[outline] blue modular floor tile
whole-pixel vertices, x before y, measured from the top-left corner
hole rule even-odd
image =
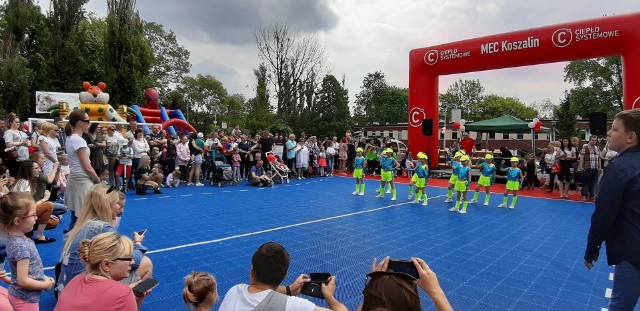
[[[377,189],[377,182],[367,181],[367,196],[353,196],[353,179],[337,177],[295,180],[290,184],[259,190],[244,183],[234,187],[182,187],[164,190],[166,198],[150,195],[142,197],[129,194],[119,231],[124,235],[145,228],[149,228],[144,243],[154,264],[154,275],[161,283],[145,301],[142,310],[185,310],[181,295],[184,277],[194,269],[212,272],[217,278],[221,298],[235,284],[248,282],[252,254],[258,246],[268,241],[277,241],[286,247],[293,259],[285,283],[291,283],[300,273],[331,272],[337,276],[337,297],[351,310],[355,310],[360,302],[365,276],[370,269],[373,258],[380,260],[386,256],[403,259],[414,256],[423,258],[436,273],[455,310],[599,310],[607,305],[605,290],[612,287],[607,275],[613,270],[602,260],[589,272],[583,267],[582,258],[593,205],[584,203],[521,197],[515,210],[496,209],[500,196],[493,196],[491,206],[470,205],[466,216],[447,211],[452,205],[443,202],[446,189],[429,187],[429,206],[406,204],[407,185],[398,185],[398,201],[390,201],[389,195],[377,200],[373,189]],[[37,245],[46,268],[53,267],[60,255],[61,243]],[[51,310],[56,302],[49,291],[42,295],[41,310]],[[423,310],[435,310],[428,296],[421,292]],[[47,231],[49,236],[62,240],[61,229]],[[68,217],[64,217],[61,227],[68,226]],[[323,301],[311,300],[323,306]],[[45,272],[52,276],[51,268]]]

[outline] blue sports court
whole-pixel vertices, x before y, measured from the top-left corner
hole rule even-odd
[[[391,257],[404,260],[413,256],[423,258],[437,274],[441,285],[455,310],[600,310],[608,305],[607,290],[612,284],[604,250],[595,268],[589,272],[583,265],[583,254],[594,204],[525,197],[521,195],[515,210],[497,208],[503,196],[493,193],[490,206],[470,205],[466,215],[448,212],[453,203],[443,203],[447,189],[429,187],[429,207],[407,203],[408,185],[399,184],[397,201],[390,201],[390,193],[380,200],[374,197],[380,182],[367,180],[366,196],[353,196],[354,182],[353,178],[336,177],[299,180],[272,188],[254,188],[245,183],[232,187],[193,187],[165,188],[163,195],[136,196],[130,191],[119,231],[124,235],[148,227],[144,243],[154,264],[154,277],[161,282],[145,300],[142,310],[186,310],[182,301],[183,277],[194,269],[213,273],[218,280],[220,298],[236,283],[248,283],[251,257],[258,246],[269,241],[277,241],[286,247],[293,259],[285,283],[290,284],[300,273],[327,272],[337,276],[336,297],[351,310],[355,310],[360,302],[366,274],[370,271],[373,258]],[[38,245],[48,275],[53,275],[53,267],[58,260],[62,243]],[[51,310],[55,303],[52,292],[45,292],[41,302],[42,310]],[[426,295],[421,292],[423,310],[435,309]],[[47,234],[61,240],[61,229]],[[67,228],[68,216],[60,226]],[[311,299],[322,307],[324,302]]]

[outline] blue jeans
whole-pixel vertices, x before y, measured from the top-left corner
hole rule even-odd
[[[633,310],[635,307],[640,296],[640,267],[633,265],[626,261],[624,261],[619,263],[615,266],[614,273],[613,287],[611,299],[609,306],[609,311]]]
[[[334,158],[333,156],[327,156],[327,161],[326,174],[332,174],[333,170]]]
[[[53,210],[52,215],[59,216],[64,214],[67,212],[67,208],[64,204],[53,202]]]
[[[588,169],[584,171],[586,171],[588,177],[588,181],[587,179],[582,186],[582,188],[581,192],[583,197],[589,197],[594,198],[595,196],[595,192],[597,188],[598,179],[599,171],[596,169]]]

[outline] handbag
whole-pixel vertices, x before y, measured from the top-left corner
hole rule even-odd
[[[15,148],[10,150],[5,153],[5,159],[8,160],[13,160],[17,158],[18,157],[18,153],[16,149]]]

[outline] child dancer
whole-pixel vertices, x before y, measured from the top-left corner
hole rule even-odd
[[[205,311],[211,310],[213,306],[218,298],[217,289],[217,284],[214,276],[208,273],[194,271],[185,277],[185,287],[183,291],[183,299],[189,310]]]
[[[428,156],[422,152],[419,152],[417,156],[419,161],[414,173],[416,173],[412,177],[412,184],[415,180],[415,184],[417,188],[417,194],[415,200],[412,202],[416,204],[421,200],[421,196],[424,195],[424,199],[423,206],[428,206],[428,199],[426,191],[426,186],[428,179],[427,162]]]
[[[509,191],[513,191],[513,199],[511,205],[508,207],[513,210],[517,201],[517,192],[523,179],[523,175],[521,170],[517,167],[519,160],[517,157],[511,157],[511,167],[507,169],[507,186],[504,195],[503,203],[497,207],[502,208],[507,207],[508,203],[508,195]]]
[[[448,189],[447,199],[443,202],[448,203],[453,202],[452,198],[454,189],[457,181],[458,179],[458,172],[460,167],[461,167],[460,163],[460,159],[463,153],[459,152],[455,152],[454,159],[451,163],[452,167],[452,173],[450,177]]]
[[[381,171],[381,184],[379,190],[379,195],[375,196],[378,198],[384,198],[384,193],[385,185],[388,183],[390,186],[392,194],[392,201],[396,201],[396,191],[395,186],[393,180],[393,172],[400,166],[398,162],[393,158],[393,149],[388,148],[383,151],[380,159]]]
[[[356,149],[357,154],[354,160],[354,168],[353,177],[356,178],[356,190],[351,194],[363,196],[364,194],[365,186],[363,176],[363,172],[366,165],[366,161],[363,155],[363,149],[360,147]]]
[[[481,187],[485,187],[485,192],[486,194],[483,206],[488,206],[490,197],[490,186],[492,185],[495,178],[496,167],[493,163],[493,155],[489,154],[485,154],[485,162],[477,165],[481,172],[474,195],[473,199],[468,202],[471,203],[476,203],[479,197]]]
[[[241,156],[240,156],[238,147],[235,147],[232,152],[232,168],[233,182],[234,186],[237,183],[241,182],[240,168],[241,164]]]
[[[448,210],[454,212],[459,212],[461,215],[466,213],[468,203],[467,198],[467,192],[470,184],[471,178],[470,169],[469,165],[470,161],[469,157],[466,155],[462,155],[460,159],[462,166],[458,168],[458,178],[455,185],[455,189],[457,192],[457,199],[454,207]],[[464,201],[462,210],[459,210],[459,206],[462,201]]]
[[[6,247],[7,257],[11,271],[11,284],[9,288],[9,300],[14,310],[39,310],[39,302],[42,290],[49,290],[56,284],[53,279],[45,276],[42,262],[33,240],[24,235],[32,230],[37,218],[36,213],[36,205],[30,193],[19,193],[13,192],[3,196],[0,200],[0,226],[7,235]]]
[[[323,148],[322,146],[320,149],[319,158],[319,160],[320,176],[324,177],[325,175],[325,169],[327,165],[327,162],[326,157],[327,157],[324,146]]]

